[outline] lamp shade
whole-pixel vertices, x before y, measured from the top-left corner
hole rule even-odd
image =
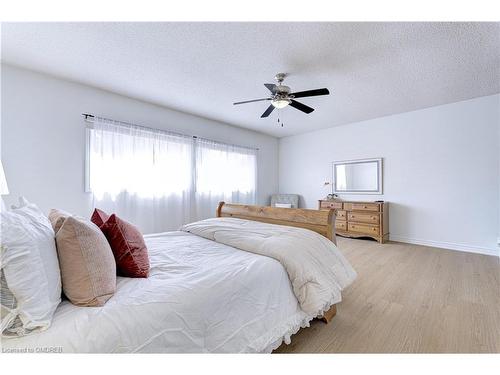
[[[9,194],[9,192],[7,182],[6,180],[2,162],[0,161],[0,195],[5,195]]]
[[[292,102],[288,99],[275,99],[270,103],[276,108],[281,109],[285,107],[291,103]]]

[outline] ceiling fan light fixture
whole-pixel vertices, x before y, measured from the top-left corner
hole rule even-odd
[[[289,99],[282,98],[280,99],[276,99],[272,100],[271,104],[276,108],[281,109],[285,107],[291,103],[291,100]]]
[[[313,113],[314,109],[294,99],[301,98],[325,95],[329,95],[329,90],[325,88],[294,92],[287,86],[283,85],[283,81],[286,76],[284,73],[279,73],[274,77],[279,84],[264,83],[264,85],[270,92],[266,98],[243,101],[232,103],[236,105],[264,101],[271,101],[271,103],[260,117],[263,118],[268,118],[275,108],[282,109],[289,105],[295,109],[307,114]]]

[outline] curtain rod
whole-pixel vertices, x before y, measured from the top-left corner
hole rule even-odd
[[[164,129],[158,129],[135,124],[121,121],[107,118],[103,117],[99,117],[105,120],[119,123],[131,126],[142,128],[146,130],[158,130],[175,135],[186,137],[191,137],[194,139],[200,139],[230,146],[238,147],[243,148],[259,151],[259,148],[244,146],[222,142],[205,138],[199,137],[195,135],[188,135],[176,132],[163,130]],[[83,116],[85,121],[89,121],[90,122],[94,120],[97,116],[92,115],[94,114],[82,113],[81,115]]]

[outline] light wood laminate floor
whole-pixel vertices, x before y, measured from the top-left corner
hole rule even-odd
[[[500,352],[500,267],[499,258],[495,257],[400,243],[379,244],[373,241],[338,238],[338,245],[358,273],[358,278],[343,294],[343,300],[338,306],[338,313],[329,325],[319,321],[312,321],[311,327],[302,329],[292,337],[292,344],[279,347],[275,352],[281,353],[461,353]]]

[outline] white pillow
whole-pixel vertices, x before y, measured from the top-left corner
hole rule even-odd
[[[53,229],[47,217],[39,210],[37,206],[28,202],[24,198],[20,198],[20,207],[7,211],[1,212],[1,300],[1,329],[2,337],[15,337],[46,329],[50,326],[53,314],[61,300],[61,279]]]
[[[292,204],[290,203],[275,203],[275,207],[282,208],[291,208],[292,206]]]

